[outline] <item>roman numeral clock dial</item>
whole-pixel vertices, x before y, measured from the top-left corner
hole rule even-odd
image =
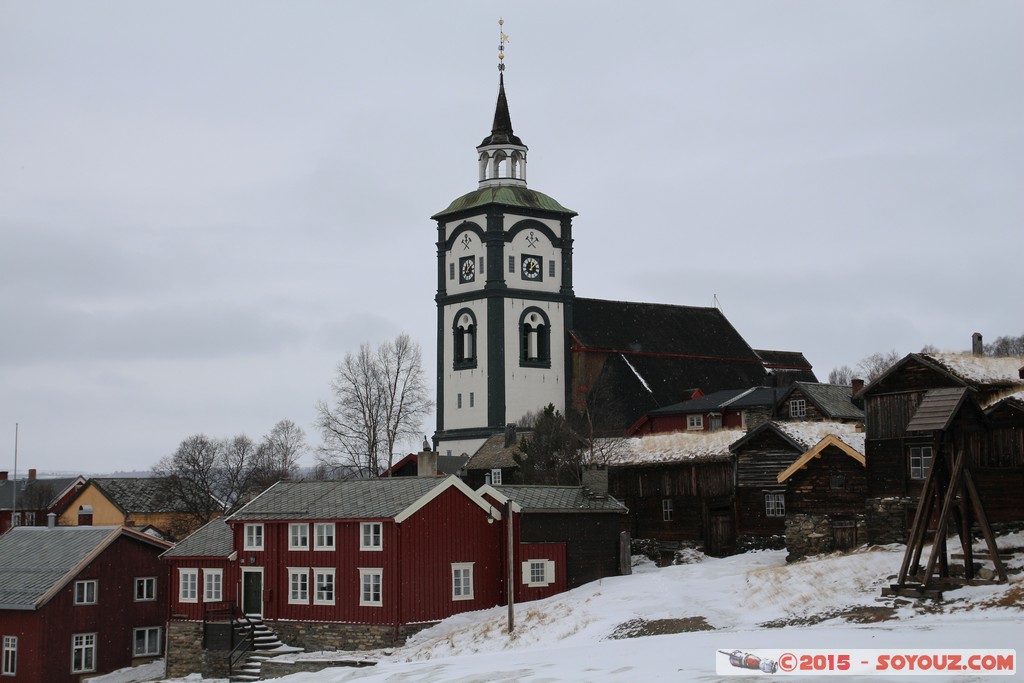
[[[471,256],[460,258],[459,265],[459,277],[460,283],[469,283],[475,281],[475,257]]]
[[[541,261],[538,257],[530,255],[523,255],[521,258],[521,274],[523,279],[533,281],[539,281],[542,277]]]

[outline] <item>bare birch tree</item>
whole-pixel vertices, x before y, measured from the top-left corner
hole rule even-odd
[[[358,476],[376,476],[392,465],[397,444],[419,435],[423,421],[433,405],[429,399],[423,371],[420,346],[403,333],[392,342],[386,342],[374,349],[365,342],[356,354],[348,353],[339,365],[332,384],[333,402],[318,402],[316,424],[321,433],[322,441],[317,458],[319,462],[335,470]]]

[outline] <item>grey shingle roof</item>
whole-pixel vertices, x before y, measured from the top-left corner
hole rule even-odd
[[[922,431],[941,431],[947,429],[954,415],[967,395],[967,388],[941,388],[928,390],[916,410],[906,428],[907,432]]]
[[[194,532],[162,555],[162,557],[226,557],[234,551],[232,532],[224,518],[218,517]]]
[[[488,470],[498,468],[507,468],[518,467],[513,455],[517,452],[519,443],[524,437],[529,436],[531,432],[521,431],[517,433],[515,443],[507,447],[505,445],[505,434],[501,433],[493,435],[487,439],[469,459],[465,466],[467,470]]]
[[[498,492],[517,503],[522,508],[524,513],[553,512],[601,512],[624,513],[628,510],[623,505],[610,496],[598,497],[590,496],[583,487],[563,486],[493,486]]]
[[[13,504],[15,487],[17,487],[18,509],[40,509],[47,508],[54,503],[59,496],[70,488],[78,479],[77,477],[67,478],[4,480],[0,482],[0,509],[10,510]]]
[[[0,537],[0,609],[35,609],[45,594],[62,581],[70,579],[69,573],[99,547],[111,541],[122,532],[121,527],[17,527]]]
[[[798,390],[814,403],[825,416],[831,419],[864,419],[864,411],[852,403],[852,390],[850,386],[842,385],[795,382],[781,401],[785,401],[793,391]]]
[[[127,513],[174,513],[189,512],[187,504],[168,494],[164,487],[162,478],[93,478],[89,482],[98,488],[114,503]]]
[[[278,482],[231,516],[231,520],[341,519],[373,519],[394,517],[443,481],[433,477],[398,477],[372,480]]]

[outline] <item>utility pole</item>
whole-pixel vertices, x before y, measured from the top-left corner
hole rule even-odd
[[[15,435],[14,452],[13,496],[12,505],[11,528],[14,528],[18,513],[17,510],[17,493],[18,489],[17,484],[17,469],[18,447],[18,423],[16,423]]]
[[[511,499],[507,499],[504,503],[504,512],[507,522],[507,575],[506,579],[507,591],[508,615],[508,631],[511,635],[514,630],[514,555],[513,557],[514,546]]]

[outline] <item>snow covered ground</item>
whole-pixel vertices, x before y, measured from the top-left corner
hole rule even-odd
[[[787,565],[784,551],[758,552],[717,559],[694,554],[692,563],[660,568],[641,563],[633,575],[604,579],[548,599],[516,606],[516,629],[512,637],[507,634],[505,607],[458,615],[416,635],[407,645],[387,653],[367,653],[380,663],[368,668],[335,668],[316,673],[296,673],[279,680],[289,683],[432,681],[706,681],[722,679],[716,672],[716,652],[757,649],[794,650],[826,649],[1017,649],[1024,639],[1024,532],[999,538],[1001,551],[1013,550],[1009,585],[962,588],[948,593],[941,604],[880,597],[881,589],[893,580],[902,560],[903,546],[874,547],[845,555],[829,555]],[[979,681],[987,677],[971,674],[919,677],[923,680]],[[906,676],[870,675],[868,680],[907,680]],[[321,659],[329,653],[308,653],[292,659]]]

